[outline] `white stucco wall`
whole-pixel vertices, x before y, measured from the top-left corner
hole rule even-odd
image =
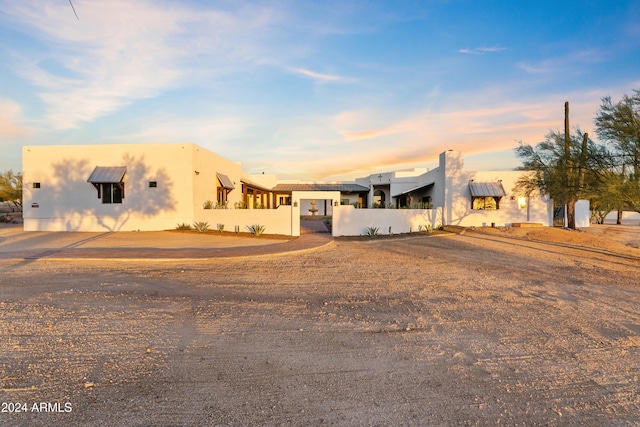
[[[530,222],[539,223],[549,226],[549,215],[550,203],[544,200],[539,195],[525,199],[525,207],[521,208],[518,200],[522,195],[513,190],[522,172],[518,171],[484,171],[482,172],[464,172],[457,175],[458,179],[452,180],[451,203],[449,212],[450,216],[448,224],[464,226],[482,226],[494,224],[498,226],[508,226],[514,223],[523,223]],[[507,195],[501,198],[498,210],[473,210],[469,183],[472,179],[477,182],[496,182],[500,181]]]
[[[525,172],[519,171],[497,171],[475,172],[465,171],[462,153],[453,150],[449,150],[440,154],[438,167],[432,170],[412,178],[412,186],[406,187],[408,180],[395,182],[393,173],[373,175],[355,181],[362,185],[382,185],[386,183],[391,187],[398,190],[391,191],[391,195],[396,195],[409,188],[430,185],[422,190],[418,194],[431,197],[432,206],[442,208],[442,223],[448,225],[473,226],[494,225],[501,226],[510,225],[515,222],[533,222],[550,225],[550,203],[538,196],[527,199],[525,208],[520,208],[518,198],[523,195],[516,193],[513,189],[518,178]],[[507,195],[501,199],[499,210],[473,210],[469,184],[471,180],[482,182],[494,182],[501,181]],[[419,201],[412,199],[412,205]]]
[[[210,230],[218,230],[218,224],[223,224],[225,231],[235,231],[237,226],[239,231],[244,232],[248,231],[247,227],[256,224],[265,226],[264,234],[292,235],[299,235],[299,229],[300,221],[299,216],[292,216],[294,210],[292,206],[281,205],[276,209],[200,209],[196,213],[194,222],[208,222]],[[297,226],[293,224],[297,221]],[[297,230],[297,234],[293,233]]]
[[[240,180],[243,174],[240,164],[221,157],[194,144],[180,143],[176,144],[124,144],[68,146],[28,146],[23,148],[24,212],[24,230],[69,231],[117,231],[173,229],[180,223],[193,223],[195,211],[199,211],[206,200],[216,201],[218,182],[216,172],[225,173],[237,186],[229,195],[231,205],[243,197]],[[121,204],[103,204],[97,196],[97,189],[86,181],[96,166],[126,166],[127,170],[124,178],[125,194]],[[158,187],[150,188],[149,181],[155,181]],[[41,184],[39,189],[32,188],[35,181]]]
[[[217,201],[217,188],[220,184],[217,177],[217,173],[221,173],[227,176],[233,183],[236,188],[228,193],[228,203],[231,207],[242,200],[242,189],[241,180],[244,176],[240,162],[231,161],[199,146],[194,144],[190,144],[192,153],[193,165],[193,170],[189,172],[193,183],[193,213],[201,209],[206,201],[212,201],[215,205]]]
[[[388,234],[390,226],[393,234],[416,232],[427,224],[434,228],[436,228],[442,225],[442,209],[421,210],[415,209],[357,209],[352,206],[345,205],[335,207],[332,223],[332,234],[335,236],[351,236],[366,235],[366,227],[376,227],[380,229],[380,234]]]
[[[332,205],[339,204],[341,195],[339,191],[293,191],[291,196],[292,198],[292,204],[291,208],[292,212],[292,236],[300,236],[300,215],[307,215],[308,211],[302,213],[301,206],[303,200],[327,200],[327,203]],[[332,207],[334,216],[336,207]]]

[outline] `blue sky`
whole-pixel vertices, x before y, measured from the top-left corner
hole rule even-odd
[[[632,0],[578,1],[319,1],[72,0],[78,20],[68,0],[0,0],[0,170],[21,170],[21,146],[30,145],[175,142],[192,142],[242,164],[247,171],[310,180],[343,180],[376,172],[434,165],[439,153],[450,148],[464,152],[467,169],[510,169],[520,164],[512,153],[519,139],[532,144],[541,141],[549,130],[562,129],[565,100],[571,103],[571,123],[593,134],[593,120],[604,95],[618,99],[640,85],[640,2]]]

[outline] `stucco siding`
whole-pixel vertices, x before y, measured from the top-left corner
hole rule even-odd
[[[77,231],[115,231],[152,230],[174,228],[177,222],[190,220],[193,216],[191,144],[128,144],[124,145],[57,146],[28,146],[23,148],[24,218],[24,229],[30,231],[42,230]],[[103,203],[96,188],[87,180],[96,166],[126,166],[127,171],[124,177],[124,196],[121,203]],[[156,187],[150,187],[150,181],[155,182]],[[41,188],[34,188],[34,183],[38,183]]]
[[[299,233],[299,225],[300,221],[299,216],[291,216],[294,212],[292,206],[287,206],[283,205],[275,209],[202,209],[196,213],[195,221],[203,221],[208,222],[210,230],[217,230],[220,224],[224,226],[224,231],[234,231],[247,232],[249,226],[257,224],[265,226],[264,233],[268,234],[289,235],[297,235],[293,233],[297,227]],[[297,226],[293,223],[297,220]]]
[[[357,209],[352,206],[346,205],[334,207],[334,212],[332,224],[332,234],[335,236],[344,236],[365,235],[368,227],[378,227],[380,234],[389,234],[389,226],[393,234],[416,232],[428,225],[435,229],[442,225],[442,209],[428,209],[424,210],[416,209]]]

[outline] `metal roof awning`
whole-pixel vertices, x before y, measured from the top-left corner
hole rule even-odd
[[[97,166],[91,174],[87,181],[88,182],[93,184],[112,183],[121,183],[125,174],[127,170],[127,166],[113,166],[109,167]]]
[[[421,190],[425,189],[431,186],[434,186],[435,182],[430,182],[432,183],[425,184],[415,187],[409,189],[397,194],[391,197],[398,197],[404,195]]]
[[[473,181],[469,183],[469,187],[472,197],[503,197],[507,195],[503,187],[501,182],[473,182]]]
[[[309,191],[339,191],[344,193],[359,192],[357,193],[365,192],[369,192],[369,188],[357,184],[341,183],[311,183],[289,184],[284,184],[280,183],[272,190],[275,192]]]
[[[228,176],[221,173],[216,173],[218,179],[223,187],[229,191],[235,189],[235,187],[233,183],[229,177]]]
[[[243,183],[248,187],[256,189],[265,192],[270,192],[273,190],[263,186],[246,179],[242,178],[241,181]]]

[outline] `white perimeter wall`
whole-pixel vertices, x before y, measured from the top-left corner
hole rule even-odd
[[[392,233],[397,234],[402,233],[417,232],[421,226],[429,225],[434,228],[436,228],[442,225],[442,209],[439,208],[427,210],[409,209],[357,209],[352,206],[345,205],[334,207],[332,226],[332,234],[335,236],[350,236],[365,235],[367,227],[378,227],[380,230],[380,234],[388,234],[390,226]]]
[[[195,222],[208,222],[210,230],[218,230],[218,224],[223,224],[225,231],[235,231],[235,226],[239,227],[239,232],[248,232],[248,226],[257,224],[265,226],[264,234],[293,235],[299,235],[299,224],[300,220],[298,215],[294,216],[294,208],[291,206],[282,205],[275,209],[201,209],[195,213]],[[293,223],[297,220],[297,224]]]

